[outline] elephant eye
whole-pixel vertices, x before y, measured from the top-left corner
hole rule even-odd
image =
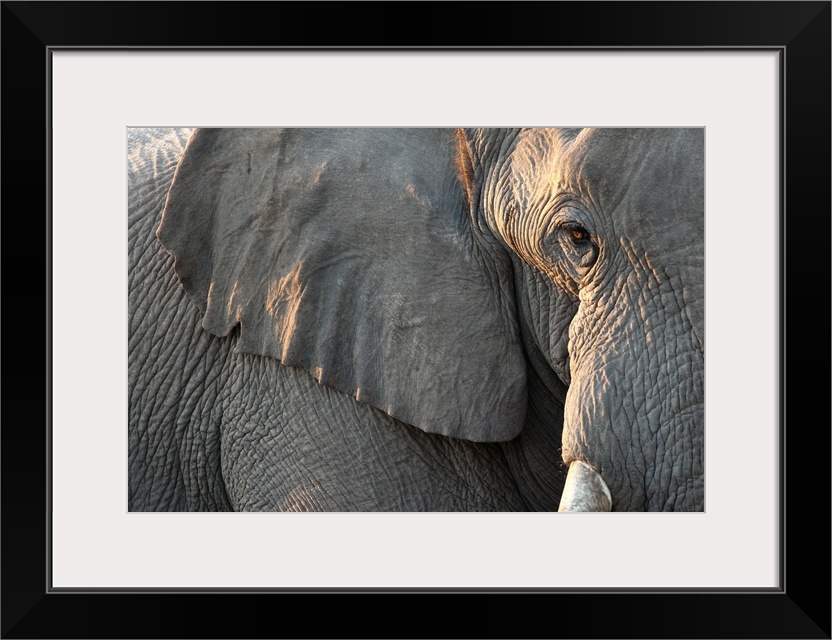
[[[572,239],[580,242],[589,238],[589,233],[587,233],[587,230],[582,227],[573,227],[568,231],[572,235]]]
[[[573,278],[578,279],[583,278],[598,259],[599,249],[589,230],[573,218],[572,220],[560,222],[558,232],[558,242],[562,256],[567,259],[570,270],[574,269]]]
[[[558,209],[549,220],[539,241],[544,267],[557,281],[579,283],[586,278],[597,261],[600,253],[599,237],[591,232],[592,219],[578,207],[568,206]]]
[[[574,224],[576,225],[569,225],[567,229],[569,236],[573,242],[578,245],[584,244],[589,241],[589,232],[584,227]]]

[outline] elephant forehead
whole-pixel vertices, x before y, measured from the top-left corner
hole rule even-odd
[[[651,238],[656,238],[661,249],[680,243],[701,242],[704,231],[704,129],[670,129],[584,129],[560,160],[556,174],[561,176],[560,190],[571,190],[586,200],[614,224],[614,234],[643,239],[648,245]],[[676,229],[669,237],[666,231],[670,228]]]
[[[562,157],[563,169],[559,172],[571,179],[574,186],[614,206],[623,201],[642,206],[652,206],[658,202],[675,202],[683,200],[683,190],[689,187],[702,188],[704,169],[704,132],[700,129],[585,129]]]

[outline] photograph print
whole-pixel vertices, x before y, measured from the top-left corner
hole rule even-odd
[[[190,129],[128,128],[129,343],[128,348],[128,510],[136,512],[242,511],[331,512],[704,511],[704,128],[240,128]]]

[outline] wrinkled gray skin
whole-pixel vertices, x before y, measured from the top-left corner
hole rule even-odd
[[[130,129],[129,134],[129,509],[135,511],[254,510],[305,511],[557,511],[569,462],[606,491],[600,502],[616,511],[703,511],[704,136],[702,129],[502,130],[408,129],[240,129],[190,130]]]

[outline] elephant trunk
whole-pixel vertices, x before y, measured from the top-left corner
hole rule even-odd
[[[558,511],[563,512],[606,512],[611,511],[612,503],[611,494],[602,476],[583,461],[572,461],[570,465]]]

